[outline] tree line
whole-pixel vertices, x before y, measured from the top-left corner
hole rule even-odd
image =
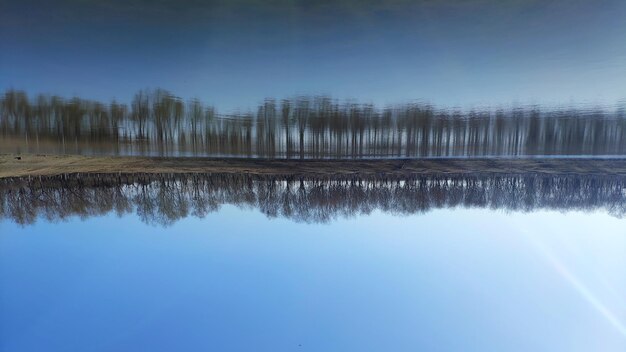
[[[215,108],[204,104],[196,99],[186,101],[162,89],[138,91],[129,104],[114,101],[106,103],[76,98],[66,99],[56,96],[39,95],[31,98],[24,91],[8,90],[0,99],[0,136],[4,142],[0,147],[11,152],[178,156],[183,155],[282,158],[348,158],[561,155],[626,155],[626,114],[623,107],[610,111],[599,109],[556,109],[546,110],[536,107],[510,109],[457,111],[436,108],[427,104],[408,104],[379,108],[370,104],[340,103],[327,97],[302,97],[281,100],[267,99],[254,111],[234,114],[218,114]]]
[[[144,223],[166,226],[188,216],[202,217],[219,210],[222,205],[229,204],[248,209],[256,209],[271,218],[282,217],[301,222],[311,223],[328,222],[338,218],[368,214],[377,209],[388,213],[401,215],[418,214],[441,208],[485,208],[507,211],[532,211],[540,209],[589,211],[601,209],[621,218],[626,212],[626,178],[618,176],[559,174],[485,174],[474,175],[452,174],[415,175],[410,177],[350,176],[316,178],[284,176],[264,176],[240,174],[109,174],[67,175],[0,179],[0,219],[6,218],[23,225],[30,224],[41,218],[51,221],[66,220],[74,216],[85,218],[114,212],[119,216],[135,212]]]

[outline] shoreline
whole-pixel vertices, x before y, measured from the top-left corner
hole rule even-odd
[[[404,176],[420,174],[461,174],[492,173],[508,174],[523,173],[554,174],[588,174],[626,176],[626,159],[594,158],[530,158],[526,159],[514,158],[456,158],[428,159],[303,159],[270,159],[185,157],[92,156],[66,155],[0,154],[0,178],[9,178],[31,176],[48,176],[78,173],[93,174],[182,173],[242,173],[256,175],[281,175],[334,176],[359,174],[364,175],[385,175]]]

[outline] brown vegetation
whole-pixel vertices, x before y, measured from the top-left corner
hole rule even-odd
[[[174,158],[160,157],[103,157],[68,155],[21,155],[21,160],[16,159],[15,155],[0,155],[0,178],[25,176],[54,175],[74,173],[109,173],[122,174],[145,173],[242,173],[256,175],[338,176],[345,175],[385,175],[408,176],[417,174],[484,173],[498,173],[503,174],[522,173],[607,175],[626,175],[626,159],[507,159],[499,158],[477,159],[393,159],[303,160],[244,158],[192,158],[178,157]]]
[[[531,211],[539,209],[568,210],[589,210],[603,209],[616,216],[623,216],[626,212],[626,178],[618,176],[575,174],[561,175],[529,173],[435,174],[415,174],[411,176],[377,175],[282,176],[276,175],[226,174],[139,174],[81,174],[0,179],[0,219],[7,218],[21,224],[31,224],[41,217],[51,221],[67,219],[72,216],[88,217],[116,212],[119,216],[134,212],[145,223],[169,225],[182,218],[189,216],[203,217],[226,204],[257,209],[269,217],[281,217],[304,222],[327,222],[336,218],[367,214],[375,210],[404,215],[421,213],[440,208],[471,207],[518,211]]]

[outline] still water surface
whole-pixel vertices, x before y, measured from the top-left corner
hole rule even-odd
[[[82,221],[74,215],[62,222],[40,221],[25,227],[6,220],[0,221],[0,351],[76,351],[267,350],[276,351],[395,350],[623,351],[626,347],[626,236],[624,221],[601,210],[560,212],[544,210],[528,213],[500,211],[496,209],[437,209],[425,214],[397,216],[375,210],[371,214],[325,223],[299,223],[287,218],[268,218],[257,210],[226,205],[202,218],[186,217],[168,227],[146,225],[137,214],[93,216]]]

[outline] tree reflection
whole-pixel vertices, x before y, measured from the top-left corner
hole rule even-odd
[[[278,102],[272,99],[266,100],[253,112],[228,115],[218,114],[215,109],[196,100],[185,101],[162,89],[137,92],[129,106],[114,101],[108,104],[77,98],[68,99],[41,95],[31,100],[24,92],[9,90],[0,99],[0,143],[0,148],[38,153],[93,153],[133,155],[196,155],[283,158],[338,158],[549,155],[626,155],[626,118],[623,107],[610,111],[602,109],[542,109],[536,106],[514,109],[455,111],[439,109],[427,104],[407,104],[379,109],[369,104],[339,103],[327,97],[302,97]]]
[[[487,208],[497,210],[526,212],[539,209],[566,210],[587,210],[603,209],[620,218],[626,212],[626,178],[618,176],[525,174],[485,174],[475,175],[445,174],[408,177],[375,177],[363,176],[314,178],[287,176],[264,176],[233,174],[196,174],[64,175],[48,177],[2,179],[0,183],[0,215],[23,225],[34,223],[38,218],[54,221],[65,220],[72,216],[83,218],[115,212],[119,216],[134,212],[146,223],[167,226],[187,216],[203,217],[226,204],[257,209],[270,218],[282,217],[305,223],[329,222],[337,218],[368,214],[377,209],[389,213],[401,215],[417,214],[440,208]]]

